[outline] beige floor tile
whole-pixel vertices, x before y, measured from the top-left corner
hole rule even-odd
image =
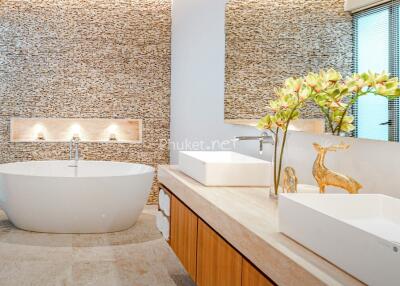
[[[72,284],[76,286],[101,286],[120,285],[117,278],[115,266],[114,264],[107,261],[84,261],[82,262],[74,262],[72,266]]]
[[[0,285],[9,286],[30,286],[37,285],[46,286],[71,285],[71,261],[6,261],[1,258],[0,267]]]
[[[11,286],[45,286],[49,285],[80,286],[141,286],[172,285],[190,286],[194,285],[166,242],[162,238],[155,226],[156,206],[147,206],[135,226],[125,231],[107,234],[69,235],[64,235],[28,232],[17,229],[8,221],[6,215],[0,211],[0,285]]]

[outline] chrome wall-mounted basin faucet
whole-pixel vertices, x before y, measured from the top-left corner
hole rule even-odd
[[[241,136],[235,137],[235,140],[240,141],[258,140],[259,142],[259,150],[260,156],[263,152],[263,145],[265,144],[269,144],[273,145],[275,144],[275,140],[273,136],[269,135],[267,132],[263,132],[261,135],[257,136]]]

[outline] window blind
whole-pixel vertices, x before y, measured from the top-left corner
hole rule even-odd
[[[399,14],[400,0],[392,1],[355,13],[353,19],[354,53],[354,59],[353,66],[354,72],[364,72],[370,70],[376,72],[387,71],[393,76],[399,76],[399,48],[400,44],[399,39]],[[356,137],[372,139],[395,141],[399,141],[399,100],[388,100],[383,97],[371,95],[367,95],[359,99],[353,111],[355,118],[356,129],[355,133]]]

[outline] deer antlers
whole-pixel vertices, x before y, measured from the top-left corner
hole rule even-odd
[[[334,151],[347,149],[351,146],[347,144],[346,144],[342,142],[342,143],[334,145],[324,147],[316,143],[313,143],[314,148],[318,151],[323,151],[325,152],[330,151]]]

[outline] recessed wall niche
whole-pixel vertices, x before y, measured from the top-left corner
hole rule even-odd
[[[122,143],[135,144],[142,143],[142,121],[138,119],[70,119],[48,118],[12,118],[10,124],[11,142],[69,142],[72,138],[77,137],[82,142],[113,143]]]

